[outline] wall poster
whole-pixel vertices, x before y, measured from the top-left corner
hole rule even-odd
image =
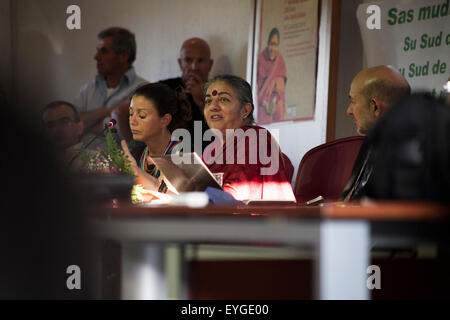
[[[384,0],[371,3],[364,3],[358,7],[357,16],[361,32],[364,49],[366,55],[368,67],[388,64],[398,69],[409,83],[413,91],[429,91],[437,96],[444,95],[444,87],[450,75],[450,0],[425,0],[391,1]],[[370,20],[369,9],[380,8],[380,29],[367,27]]]
[[[261,125],[284,121],[290,121],[309,120],[314,118],[314,111],[316,84],[316,71],[318,36],[319,0],[259,0],[257,6],[257,27],[255,46],[258,51],[255,70],[256,74],[256,82],[253,87],[255,91],[257,115],[257,123]]]

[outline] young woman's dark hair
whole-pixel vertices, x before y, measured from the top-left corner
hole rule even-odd
[[[139,87],[135,92],[133,96],[141,96],[153,102],[158,111],[160,118],[166,114],[170,114],[172,116],[172,120],[168,126],[168,130],[171,132],[178,128],[185,128],[187,123],[192,119],[191,107],[185,92],[182,89],[174,91],[168,86],[162,83],[151,83]]]

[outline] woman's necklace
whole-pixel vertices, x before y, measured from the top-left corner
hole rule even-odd
[[[150,157],[149,150],[148,146],[146,146],[140,160],[140,167],[148,173],[154,177],[157,178],[159,177],[160,173],[159,169],[151,162]],[[169,143],[163,155],[166,155],[170,153],[175,145],[180,141],[169,141]]]

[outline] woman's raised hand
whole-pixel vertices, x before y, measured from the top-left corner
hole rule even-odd
[[[141,184],[145,189],[157,191],[159,187],[160,183],[159,183],[158,179],[152,176],[140,168],[138,166],[136,161],[129,151],[126,141],[122,139],[121,143],[122,149],[125,155],[128,159],[130,161],[130,165],[136,178],[135,180],[135,184]]]

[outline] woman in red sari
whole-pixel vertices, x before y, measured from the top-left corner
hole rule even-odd
[[[284,120],[285,110],[285,86],[287,79],[285,62],[278,49],[280,38],[279,32],[277,28],[273,28],[270,32],[266,49],[259,54],[258,59],[257,77],[258,93],[258,119],[259,123],[264,124],[282,120]]]
[[[230,75],[222,75],[214,78],[205,85],[205,107],[204,112],[206,121],[217,137],[205,150],[203,154],[203,159],[213,174],[222,176],[223,189],[238,200],[283,200],[296,201],[290,183],[286,177],[284,158],[277,143],[267,130],[261,127],[253,125],[253,103],[251,87],[246,81],[238,77]]]

